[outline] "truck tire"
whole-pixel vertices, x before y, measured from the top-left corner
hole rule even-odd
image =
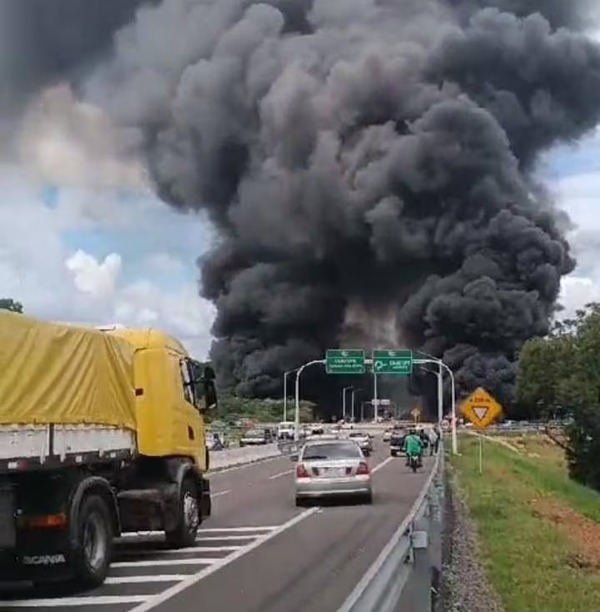
[[[74,549],[71,563],[75,581],[78,585],[88,588],[93,588],[101,585],[105,580],[110,564],[112,555],[114,532],[109,507],[104,497],[100,495],[91,493],[83,498],[79,511],[77,522],[77,548]]]
[[[201,520],[200,506],[198,500],[198,495],[197,488],[194,482],[190,477],[186,477],[183,481],[179,492],[178,509],[178,513],[176,525],[173,529],[165,532],[166,540],[169,547],[174,548],[182,548],[191,546],[195,544]]]

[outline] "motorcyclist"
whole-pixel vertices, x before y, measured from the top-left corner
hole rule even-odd
[[[409,432],[404,441],[404,450],[406,454],[406,465],[409,466],[411,457],[416,457],[418,461],[418,465],[421,466],[422,462],[423,444],[420,436],[414,428],[409,431]]]

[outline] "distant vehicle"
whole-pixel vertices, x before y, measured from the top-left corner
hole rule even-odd
[[[392,434],[394,430],[392,429],[387,429],[384,431],[383,438],[383,442],[390,442],[392,435]]]
[[[367,433],[357,432],[351,432],[348,436],[349,439],[354,440],[358,444],[365,456],[370,456],[373,450],[373,445],[370,437]]]
[[[269,432],[263,428],[261,429],[252,429],[245,432],[241,438],[239,443],[240,447],[260,445],[266,445],[271,441]]]
[[[295,435],[295,422],[280,422],[277,429],[277,436],[278,440],[293,440]]]
[[[317,435],[321,435],[325,433],[324,428],[321,426],[315,426],[310,429],[309,434],[310,435],[312,436]]]
[[[352,440],[338,440],[324,441],[320,440],[307,442],[300,451],[299,455],[291,457],[297,461],[295,473],[295,497],[297,506],[301,506],[309,499],[325,497],[356,497],[368,504],[372,503],[372,490],[370,469],[363,453],[357,443]]]
[[[392,434],[390,441],[390,456],[395,457],[404,453],[404,443],[407,432],[400,430],[395,430]]]
[[[341,437],[336,432],[329,432],[331,433],[326,433],[306,436],[305,440],[308,442],[313,441],[328,441],[337,440]]]

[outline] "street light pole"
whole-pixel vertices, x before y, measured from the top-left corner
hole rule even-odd
[[[293,370],[287,371],[284,374],[284,388],[283,395],[284,393],[283,402],[283,421],[287,423],[287,376],[292,373],[296,371],[296,369],[291,369]]]
[[[296,443],[299,439],[300,419],[300,377],[302,373],[305,368],[315,364],[325,364],[326,360],[322,359],[320,360],[313,360],[306,363],[299,367],[296,372],[295,387],[295,432],[294,436]]]
[[[354,423],[355,417],[355,395],[359,389],[354,389],[352,390],[351,411],[351,422]]]
[[[456,412],[456,393],[454,375],[451,369],[441,359],[433,358],[434,357],[426,359],[417,359],[412,361],[417,364],[434,363],[438,364],[440,371],[443,369],[450,375],[451,383],[451,408],[452,412],[451,425],[452,454],[458,454],[456,423],[457,419]]]
[[[424,368],[422,369],[429,373],[435,374],[437,378],[437,391],[438,413],[438,425],[440,426],[443,419],[443,373],[442,368],[438,363],[438,367],[437,371]]]
[[[348,386],[343,388],[342,392],[343,400],[343,418],[345,421],[346,417],[346,391],[355,388],[352,386]]]

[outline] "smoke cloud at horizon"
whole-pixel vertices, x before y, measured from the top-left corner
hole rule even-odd
[[[81,62],[55,64],[47,76],[37,63],[29,79],[12,79],[28,92],[68,79],[82,99],[106,112],[122,137],[122,146],[144,161],[160,197],[178,210],[207,210],[220,238],[201,260],[202,294],[217,305],[212,354],[221,382],[241,393],[268,395],[281,390],[281,373],[340,344],[407,346],[438,355],[456,370],[459,388],[467,391],[482,384],[504,401],[513,397],[516,353],[527,338],[546,333],[559,292],[560,278],[575,268],[564,235],[565,222],[533,175],[539,156],[560,142],[571,142],[595,127],[600,117],[600,47],[577,30],[590,22],[589,2],[552,0],[278,0],[169,0],[107,5],[103,28],[92,36],[88,52],[71,40],[61,48],[80,51]],[[53,34],[32,47],[37,53],[47,45],[48,58],[59,45],[63,11],[57,11]]]

